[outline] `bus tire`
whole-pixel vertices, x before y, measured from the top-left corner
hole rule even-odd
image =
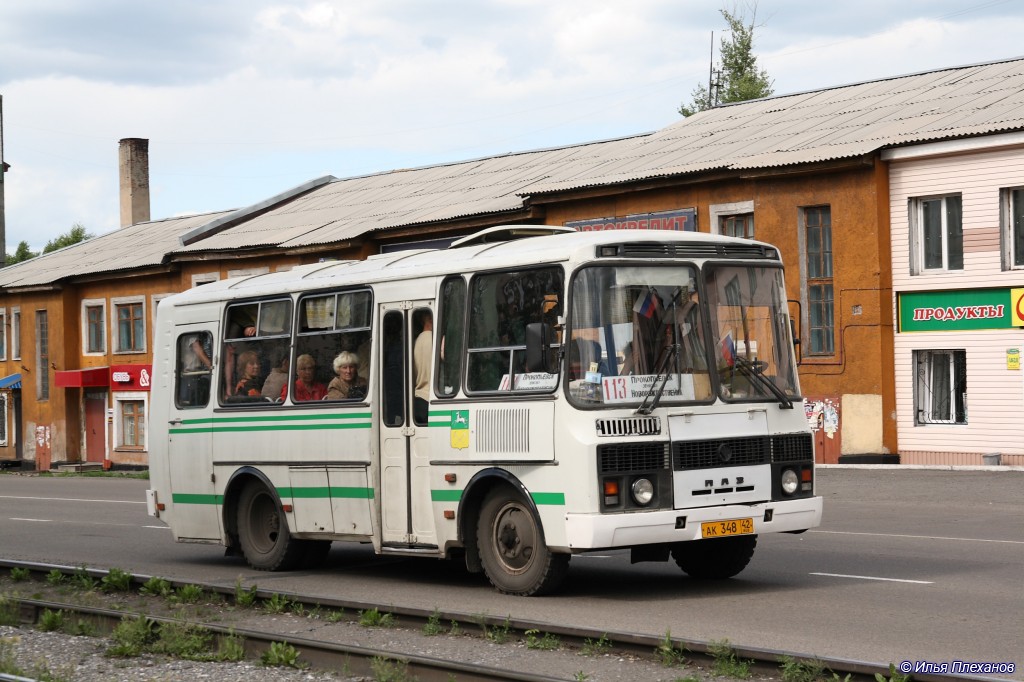
[[[490,492],[483,503],[477,530],[478,550],[484,571],[492,585],[500,592],[513,595],[530,596],[551,593],[559,587],[568,570],[569,555],[552,553],[545,543],[540,523],[522,496],[503,486]]]
[[[273,571],[288,570],[296,567],[305,557],[306,544],[291,537],[286,518],[275,495],[261,483],[250,482],[243,489],[239,499],[237,520],[239,540],[243,554],[251,567],[257,570]]]
[[[757,535],[736,536],[738,537],[699,540],[673,544],[672,555],[678,566],[689,576],[698,579],[728,579],[738,574],[746,567],[753,555],[756,545]]]

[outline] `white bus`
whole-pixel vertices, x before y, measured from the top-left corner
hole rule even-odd
[[[333,261],[204,285],[163,300],[158,309],[151,411],[149,511],[169,525],[178,542],[221,543],[259,570],[282,570],[315,565],[335,541],[371,542],[377,554],[461,558],[503,593],[530,595],[552,592],[566,575],[571,554],[628,547],[635,562],[675,560],[685,573],[698,578],[730,578],[748,565],[759,534],[804,531],[821,523],[822,499],[815,495],[812,437],[802,407],[780,253],[769,244],[697,233],[626,231],[581,232],[545,226],[508,226],[488,229],[441,250],[406,251],[355,261]]]

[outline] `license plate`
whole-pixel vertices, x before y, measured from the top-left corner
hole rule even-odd
[[[754,533],[754,526],[752,517],[739,519],[709,522],[705,522],[701,523],[702,538],[714,538],[738,535],[750,534]]]

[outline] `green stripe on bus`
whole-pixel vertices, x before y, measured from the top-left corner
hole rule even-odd
[[[532,493],[531,497],[536,505],[565,505],[565,498],[564,493]],[[463,490],[452,490],[448,489],[440,490],[431,490],[431,500],[434,502],[457,502],[461,500]]]
[[[371,429],[371,423],[309,424],[252,425],[238,426],[218,426],[214,425],[196,428],[169,428],[169,434],[200,433],[249,432],[264,431],[326,430],[355,429]]]
[[[428,411],[428,427],[450,427],[452,418],[453,411],[451,410]]]
[[[172,502],[178,504],[194,504],[221,505],[223,502],[223,496],[214,494],[197,494],[175,493],[172,496]]]
[[[365,487],[286,487],[277,489],[279,496],[283,498],[290,497],[294,499],[312,499],[325,498],[348,499],[374,499],[373,490]]]

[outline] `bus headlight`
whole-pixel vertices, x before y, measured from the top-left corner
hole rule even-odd
[[[650,503],[654,496],[654,485],[648,478],[639,478],[634,481],[631,488],[632,499],[640,506],[645,506]]]
[[[799,488],[800,482],[798,474],[792,468],[788,468],[781,471],[780,481],[782,492],[787,495],[793,495],[797,490]]]

